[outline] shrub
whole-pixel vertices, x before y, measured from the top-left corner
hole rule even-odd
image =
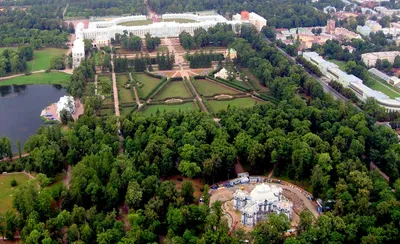
[[[17,186],[18,183],[17,182],[15,179],[12,179],[10,183],[11,186],[13,187]]]

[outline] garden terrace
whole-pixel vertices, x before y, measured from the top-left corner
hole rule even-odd
[[[152,77],[144,73],[132,73],[132,76],[135,82],[140,82],[140,84],[137,88],[138,94],[140,99],[145,99],[145,97],[149,95],[149,94],[161,81],[161,79]]]
[[[154,100],[166,100],[172,98],[189,98],[193,97],[183,81],[171,81],[155,96]]]

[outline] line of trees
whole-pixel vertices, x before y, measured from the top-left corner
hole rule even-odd
[[[232,26],[224,23],[220,23],[206,30],[203,28],[199,28],[194,31],[193,37],[190,33],[183,31],[179,36],[180,43],[184,49],[188,50],[193,49],[200,48],[211,45],[214,46],[226,46],[233,42],[235,38],[235,33],[232,28]]]
[[[73,73],[71,77],[71,81],[68,86],[67,89],[68,93],[72,95],[73,97],[82,98],[84,95],[86,91],[86,83],[91,80],[94,79],[95,75],[95,65],[92,59],[87,59],[89,60],[82,60],[80,66],[74,69]]]
[[[160,53],[158,52],[157,51],[156,62],[158,65],[158,69],[161,70],[172,70],[175,62],[175,55],[176,54],[167,52],[167,53],[162,52],[160,56]]]
[[[186,58],[190,63],[190,68],[207,68],[211,67],[212,63],[212,61],[221,61],[224,59],[223,55],[218,53],[213,53],[211,49],[208,53],[201,50],[200,52],[196,51],[193,55],[186,54]]]

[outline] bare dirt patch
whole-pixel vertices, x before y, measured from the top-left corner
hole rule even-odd
[[[174,175],[176,176],[169,177],[163,180],[168,180],[173,181],[176,185],[177,190],[180,191],[185,180],[186,181],[190,181],[192,184],[195,191],[194,192],[194,196],[195,196],[197,201],[199,200],[203,193],[202,191],[204,185],[200,179],[192,179],[178,175]]]

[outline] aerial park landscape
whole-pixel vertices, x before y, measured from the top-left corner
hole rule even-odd
[[[400,4],[395,1],[267,0],[242,2],[237,0],[202,2],[191,0],[95,0],[91,1],[65,0],[5,0],[0,3],[0,135],[0,242],[11,243],[302,243],[395,243],[399,242],[400,170],[399,129],[400,123],[400,50],[396,32],[400,29]]]

